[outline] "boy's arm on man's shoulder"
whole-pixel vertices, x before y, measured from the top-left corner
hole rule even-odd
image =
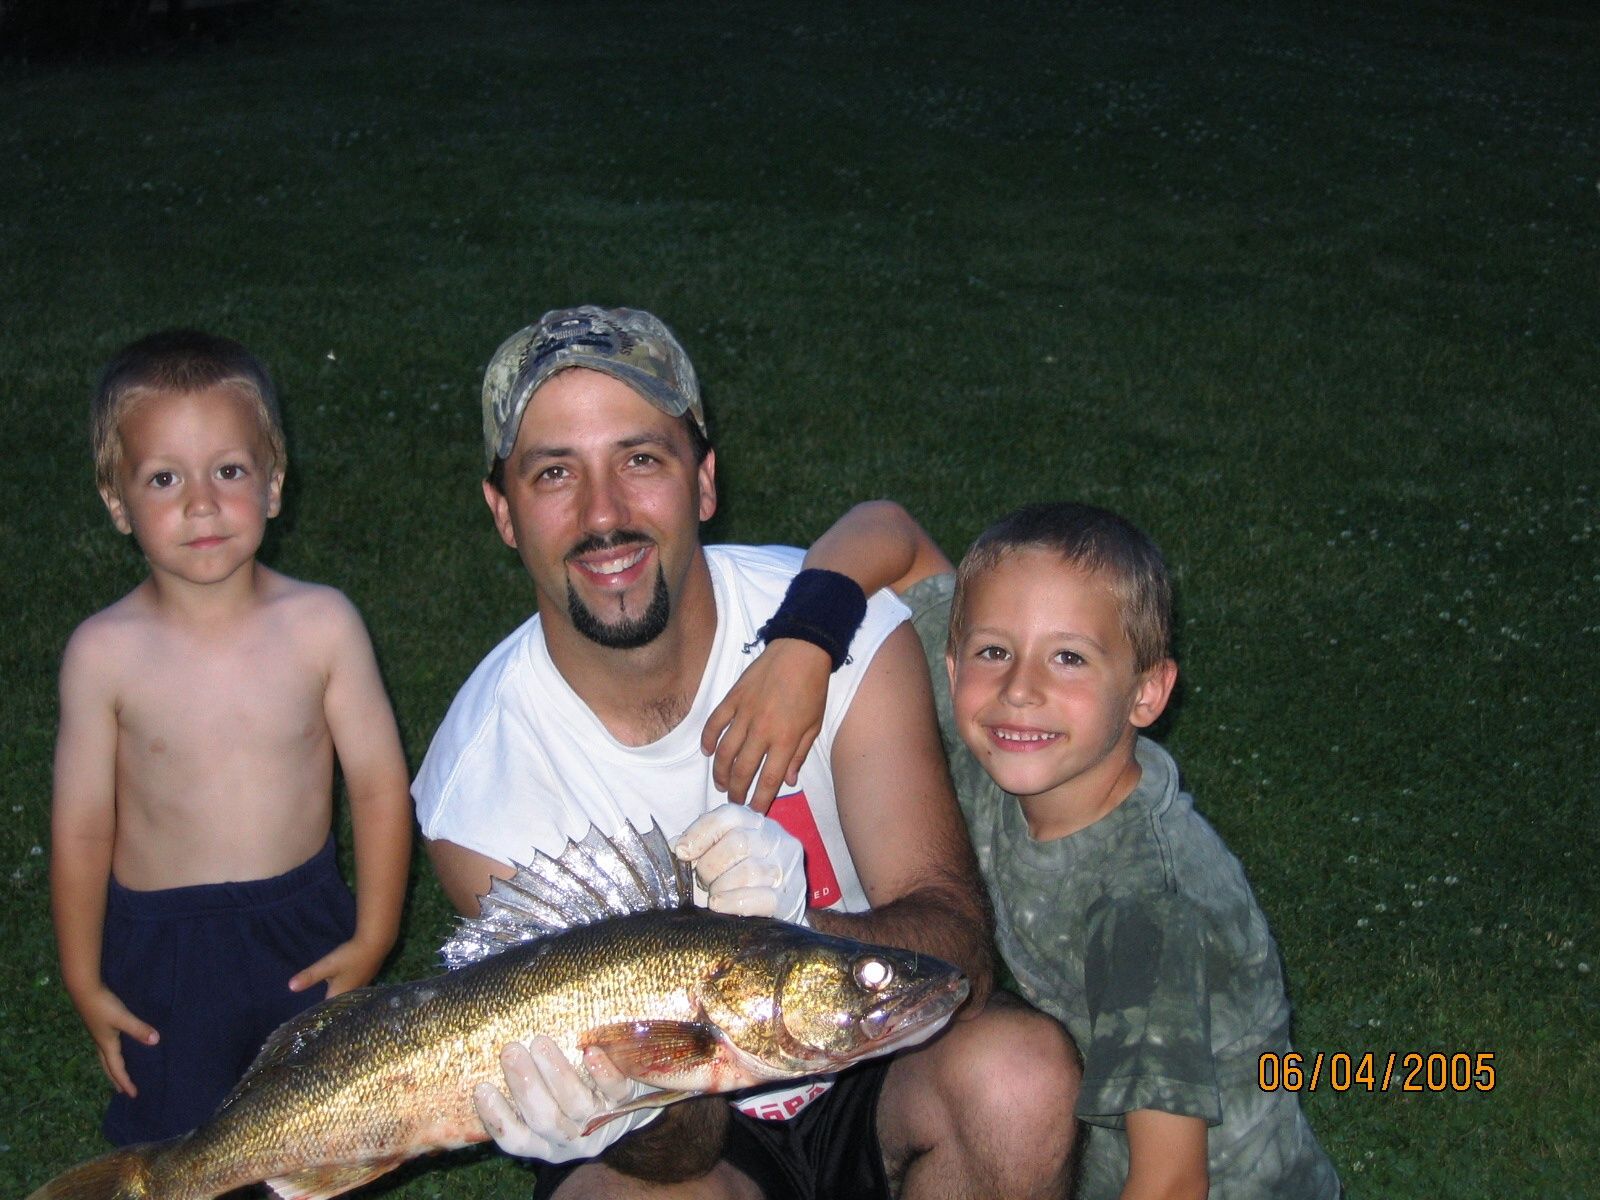
[[[408,771],[397,726],[367,631],[353,604],[336,592],[318,607],[327,625],[329,656],[323,709],[349,799],[355,844],[357,928],[339,978],[330,978],[330,993],[365,984],[375,974],[397,937],[410,864],[412,821]]]
[[[702,732],[702,751],[714,756],[713,781],[733,802],[746,802],[758,812],[766,812],[784,781],[792,784],[822,727],[831,663],[827,651],[807,642],[781,636],[768,645],[737,681],[710,716]],[[869,595],[889,586],[899,595],[921,580],[953,569],[941,550],[903,507],[891,501],[871,501],[853,507],[814,543],[804,559],[804,568],[836,571],[854,580]]]
[[[967,1011],[979,1011],[992,982],[991,923],[987,901],[967,832],[955,800],[934,721],[927,665],[912,627],[902,624],[886,639],[870,663],[833,743],[832,766],[841,823],[872,912],[864,914],[811,913],[814,923],[824,930],[931,953],[959,967],[970,979],[974,1000]]]
[[[805,556],[804,567],[832,570],[850,577],[869,594],[886,587],[900,595],[925,578],[954,570],[950,560],[903,506],[887,499],[858,503],[815,541]]]

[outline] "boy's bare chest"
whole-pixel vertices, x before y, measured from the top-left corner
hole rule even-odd
[[[243,641],[202,645],[152,644],[149,654],[126,673],[118,700],[123,752],[151,762],[189,763],[261,758],[266,761],[283,754],[304,754],[329,737],[323,713],[324,674],[292,645],[269,648]]]

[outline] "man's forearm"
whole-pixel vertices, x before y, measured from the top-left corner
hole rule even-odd
[[[924,886],[867,913],[851,914],[812,910],[807,917],[821,931],[875,943],[914,950],[941,958],[962,970],[971,985],[971,1010],[979,1009],[993,985],[992,917],[986,894],[952,877]]]

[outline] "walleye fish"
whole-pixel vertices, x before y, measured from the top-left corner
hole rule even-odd
[[[285,1200],[321,1200],[366,1184],[414,1157],[488,1140],[471,1100],[478,1082],[504,1086],[498,1053],[507,1043],[546,1033],[575,1064],[589,1044],[604,1048],[626,1074],[658,1089],[596,1119],[591,1129],[623,1111],[816,1074],[916,1044],[941,1029],[968,992],[967,982],[954,967],[925,955],[838,938],[769,918],[723,916],[690,906],[690,879],[655,825],[644,836],[629,828],[612,840],[594,831],[553,859],[542,855],[483,897],[480,918],[463,922],[442,953],[451,970],[424,980],[349,992],[313,1007],[279,1028],[209,1122],[175,1140],[114,1151],[69,1170],[35,1191],[29,1200],[202,1200],[263,1181]]]

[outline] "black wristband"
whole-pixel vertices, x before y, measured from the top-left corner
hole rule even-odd
[[[829,654],[834,672],[845,662],[850,644],[865,615],[867,602],[864,591],[854,580],[838,572],[809,568],[801,571],[795,576],[776,612],[758,631],[757,639],[769,643],[778,638],[793,638],[814,644]]]

